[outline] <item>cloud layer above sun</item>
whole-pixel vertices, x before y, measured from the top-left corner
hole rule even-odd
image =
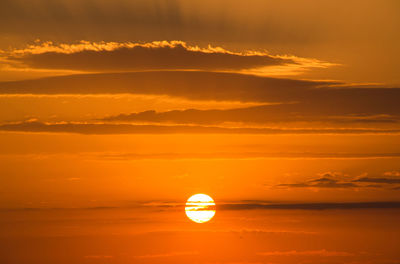
[[[188,70],[221,71],[249,73],[265,75],[293,75],[312,68],[327,68],[336,64],[321,61],[316,59],[284,55],[272,55],[264,51],[251,51],[235,52],[219,47],[208,46],[204,48],[190,45],[182,41],[156,41],[147,43],[119,42],[95,42],[81,41],[76,44],[55,44],[51,42],[37,43],[22,49],[13,49],[9,51],[3,51],[0,58],[5,62],[9,69],[20,70],[24,69],[31,70],[37,70],[99,72],[166,70]]]
[[[363,133],[367,131],[374,133],[393,133],[399,129],[400,111],[398,104],[400,97],[400,90],[395,88],[351,86],[337,81],[317,81],[267,77],[230,73],[203,71],[144,71],[138,72],[82,74],[0,83],[0,99],[15,98],[43,98],[43,96],[69,96],[88,100],[86,96],[114,97],[145,96],[155,99],[148,99],[149,104],[141,111],[129,111],[129,107],[124,108],[126,112],[105,114],[84,120],[80,116],[77,120],[69,119],[58,119],[53,121],[84,121],[90,123],[95,127],[100,128],[99,123],[111,123],[113,134],[124,131],[115,128],[121,123],[131,123],[137,125],[191,125],[224,127],[220,132],[234,133],[230,130],[223,130],[229,127],[234,128],[269,127],[268,134],[278,130],[285,134],[288,128],[297,129],[297,133],[325,131],[344,133],[349,131]],[[157,100],[166,100],[179,102],[185,100],[185,105],[183,109],[170,103],[169,109],[158,110],[156,106]],[[219,104],[226,104],[228,102],[239,107],[215,108]],[[199,130],[207,133],[218,132],[212,129]],[[39,116],[32,115],[29,117],[41,121]],[[37,126],[37,124],[27,124],[23,126]],[[129,128],[130,133],[139,133]],[[160,128],[163,133],[168,130]],[[255,130],[250,133],[261,133]],[[156,126],[151,129],[156,132]],[[90,128],[91,133],[96,132]],[[139,99],[133,99],[140,103]]]

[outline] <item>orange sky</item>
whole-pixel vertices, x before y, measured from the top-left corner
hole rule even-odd
[[[399,46],[400,6],[397,0],[371,1],[305,1],[168,0],[80,0],[29,1],[2,0],[0,7],[0,264],[85,263],[399,263],[400,177],[400,111]],[[195,193],[206,193],[215,200],[217,213],[209,223],[197,224],[188,220],[183,210],[186,200]]]

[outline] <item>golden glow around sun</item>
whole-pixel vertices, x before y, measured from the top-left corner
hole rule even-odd
[[[205,194],[195,194],[189,198],[186,204],[185,211],[189,219],[197,223],[203,223],[208,221],[212,219],[216,213],[214,200],[209,196]]]

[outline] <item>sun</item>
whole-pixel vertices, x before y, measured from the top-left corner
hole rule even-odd
[[[207,222],[213,218],[216,212],[215,207],[215,203],[213,199],[209,196],[205,194],[196,194],[192,196],[187,200],[187,201],[185,209],[186,214],[189,219],[197,223],[203,223]]]

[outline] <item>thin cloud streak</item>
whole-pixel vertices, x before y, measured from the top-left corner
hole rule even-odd
[[[320,249],[322,250],[299,251],[294,250],[292,251],[281,251],[261,252],[257,253],[257,255],[264,256],[314,256],[335,257],[345,257],[352,256],[356,255],[353,253],[338,251],[331,251],[324,249]]]
[[[363,160],[386,159],[400,159],[400,153],[329,153],[307,152],[239,152],[231,151],[229,152],[182,152],[138,153],[99,152],[88,152],[66,153],[62,152],[58,153],[36,153],[26,154],[0,154],[0,159],[14,158],[17,159],[27,159],[38,160],[59,158],[63,158],[84,160],[105,161],[116,162],[148,160],[269,160],[279,160],[283,159],[296,160]]]
[[[143,72],[108,73],[96,74],[83,74],[64,76],[48,77],[39,79],[5,82],[0,83],[0,94],[128,94],[165,95],[183,97],[194,100],[217,100],[267,102],[283,102],[287,100],[292,101],[302,95],[305,90],[338,84],[339,82],[313,81],[260,77],[242,74],[199,71],[145,71]]]
[[[349,160],[356,159],[354,160],[363,159],[387,159],[400,158],[400,153],[328,153],[306,152],[299,153],[283,152],[279,153],[257,152],[236,152],[232,151],[230,152],[226,152],[188,153],[187,152],[181,153],[126,153],[97,153],[87,154],[89,159],[90,158],[105,160],[118,161],[143,160],[149,160],[153,159],[166,160],[177,160],[200,159],[331,159],[333,160],[338,159]]]
[[[353,181],[353,182],[368,183],[375,183],[392,184],[400,184],[400,178],[387,178],[369,177],[362,177],[358,179]]]
[[[358,202],[336,203],[285,203],[276,204],[270,203],[271,204],[258,202],[256,203],[235,203],[229,204],[229,203],[217,205],[217,210],[341,210],[364,209],[400,209],[400,202],[393,201],[395,202]]]
[[[68,133],[100,135],[113,134],[262,134],[266,135],[285,134],[400,134],[400,129],[346,128],[339,129],[333,128],[322,129],[324,128],[300,128],[296,129],[284,128],[264,128],[232,127],[202,126],[176,125],[174,126],[152,125],[111,124],[99,123],[45,123],[34,121],[14,123],[0,125],[0,131],[42,133],[40,132],[57,133]]]
[[[285,203],[256,200],[249,200],[245,201],[219,201],[216,205],[216,210],[225,210],[229,211],[246,210],[306,210],[311,211],[318,210],[316,211],[325,210],[360,210],[379,209],[383,210],[390,209],[400,209],[400,201],[381,201],[359,202],[319,202],[297,203]],[[146,209],[169,210],[173,209],[180,210],[185,207],[185,202],[149,202],[136,202],[129,206],[105,206],[76,208],[76,207],[71,208],[55,207],[30,207],[8,208],[0,208],[0,211],[24,211],[28,212],[43,211],[61,211],[65,210],[69,211],[78,210],[107,210],[130,209],[134,210],[137,209]]]
[[[334,108],[326,111],[324,116],[319,113],[316,105],[313,113],[310,108],[311,101],[308,104],[298,102],[286,104],[275,104],[255,106],[230,109],[215,109],[201,110],[197,109],[175,110],[161,112],[157,112],[153,110],[107,117],[99,120],[107,122],[148,122],[161,123],[184,124],[207,124],[236,123],[245,123],[264,124],[276,122],[315,122],[335,124],[357,124],[361,125],[386,123],[387,124],[394,124],[400,122],[400,116],[382,115],[366,115],[346,114],[346,110]]]
[[[141,259],[145,259],[162,258],[170,257],[187,256],[197,255],[200,253],[196,251],[190,251],[188,252],[171,252],[167,253],[153,254],[143,255],[133,256],[134,258]]]
[[[393,178],[384,177],[386,176],[383,173],[383,177],[371,177],[365,176],[359,177],[355,179],[350,179],[342,174],[340,173],[333,173],[330,172],[321,174],[319,178],[311,179],[306,181],[291,183],[283,183],[270,187],[277,188],[313,188],[322,189],[326,188],[339,189],[355,189],[372,188],[385,189],[390,188],[390,185],[395,185],[400,184],[400,178],[391,177]]]

